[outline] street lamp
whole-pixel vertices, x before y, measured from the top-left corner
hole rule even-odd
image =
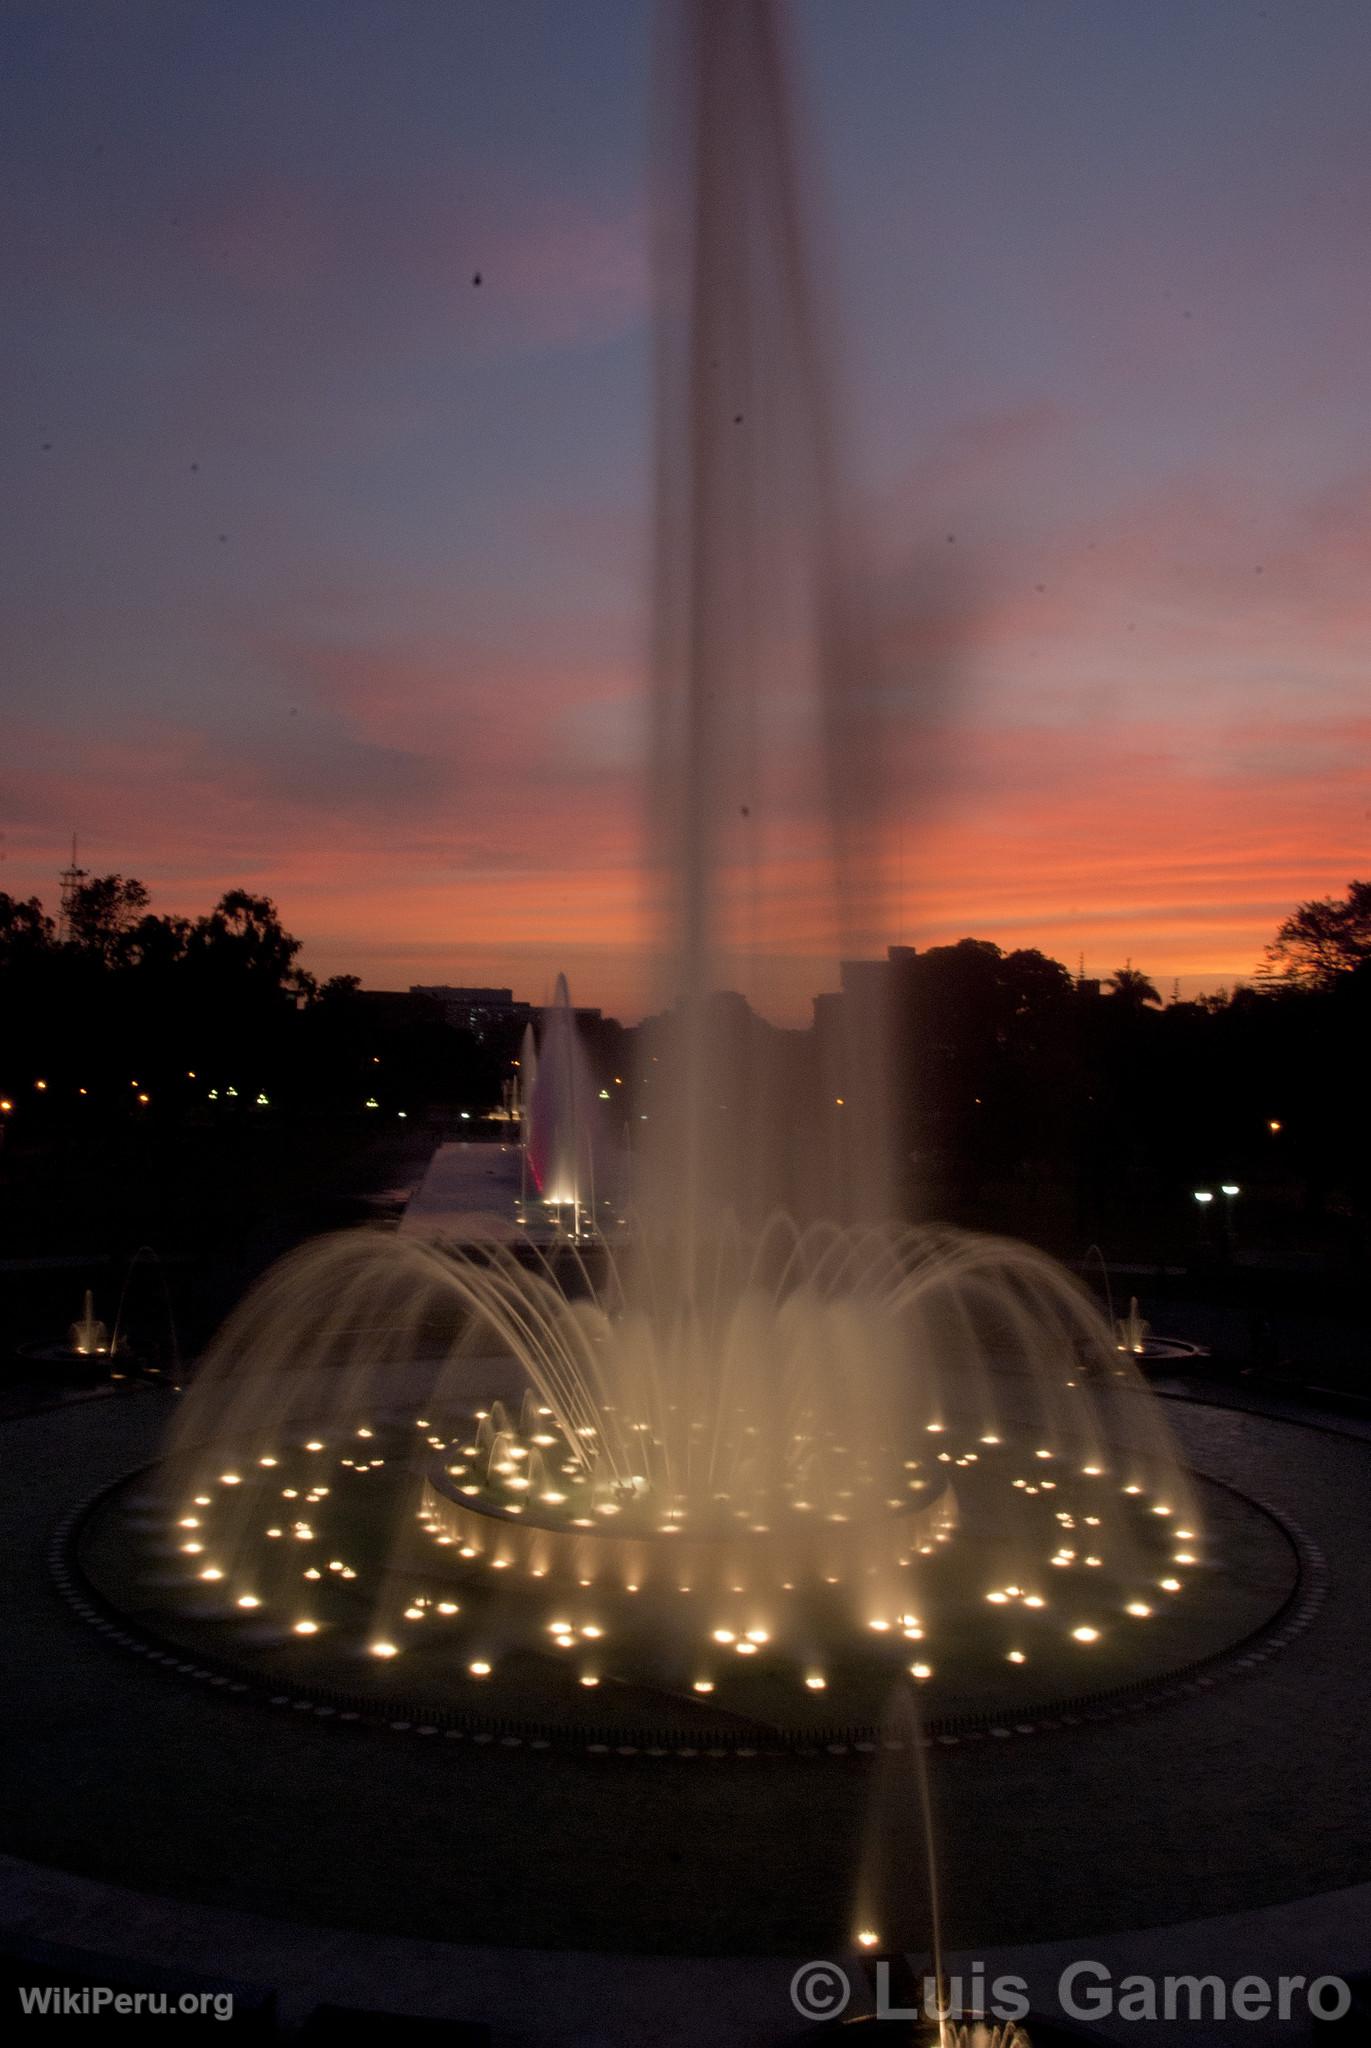
[[[1198,1204],[1205,1205],[1211,1204],[1214,1199],[1212,1191],[1196,1189],[1194,1193],[1194,1199]]]

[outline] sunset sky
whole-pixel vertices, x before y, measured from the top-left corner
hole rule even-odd
[[[3,17],[2,597],[1,889],[54,899],[73,829],[87,867],[141,876],[159,909],[198,912],[235,883],[273,894],[315,973],[358,972],[369,986],[495,980],[537,1001],[564,967],[577,999],[633,1016],[645,992],[635,949],[650,466],[646,164],[651,10],[640,0],[10,0]],[[923,945],[975,934],[1109,972],[1129,956],[1169,992],[1243,978],[1293,902],[1365,874],[1371,830],[1371,11],[1362,0],[796,0],[793,10],[825,176],[829,294],[842,317],[847,414],[905,790],[890,938]],[[834,970],[785,925],[775,921],[775,1014],[796,1019]],[[932,703],[917,683],[931,630],[951,646],[957,687]]]

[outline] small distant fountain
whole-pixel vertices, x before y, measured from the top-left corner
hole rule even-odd
[[[1135,1356],[1144,1356],[1150,1325],[1141,1317],[1137,1296],[1130,1296],[1127,1316],[1117,1324],[1117,1349]]]
[[[596,1215],[597,1115],[589,1063],[579,1038],[565,974],[557,977],[553,1002],[544,1012],[541,1037],[534,1052],[531,1031],[526,1032],[523,1057],[532,1071],[524,1089],[523,1140],[531,1191],[524,1180],[524,1209],[537,1204],[563,1235],[576,1241],[594,1232]]]
[[[111,1348],[107,1326],[95,1316],[92,1290],[88,1288],[84,1292],[82,1316],[72,1323],[69,1330],[69,1346],[77,1357],[92,1358],[108,1355]]]

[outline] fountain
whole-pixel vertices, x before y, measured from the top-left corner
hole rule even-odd
[[[68,1343],[71,1350],[77,1357],[90,1358],[108,1355],[111,1348],[107,1326],[95,1316],[92,1291],[88,1288],[84,1291],[82,1316],[70,1326]]]
[[[544,1012],[541,1039],[534,1051],[531,1029],[526,1032],[523,1059],[531,1070],[523,1096],[523,1144],[534,1193],[522,1189],[522,1206],[539,1205],[559,1231],[575,1241],[595,1231],[596,1223],[597,1116],[590,1067],[578,1036],[566,976],[559,973],[552,1003]]]
[[[880,693],[853,560],[855,524],[841,492],[824,320],[805,248],[781,11],[771,0],[691,0],[674,12],[659,208],[658,483],[650,854],[664,1013],[651,1056],[628,1242],[577,1256],[594,1193],[588,1102],[564,980],[523,1093],[529,1160],[545,1201],[573,1220],[556,1267],[531,1244],[454,1246],[410,1231],[325,1238],[267,1275],[202,1360],[168,1447],[177,1509],[164,1543],[181,1563],[195,1625],[242,1630],[242,1648],[302,1637],[314,1683],[378,1687],[402,1659],[405,1697],[473,1713],[484,1687],[506,1718],[571,1725],[593,1708],[682,1742],[706,1723],[732,1740],[812,1739],[826,1728],[877,1725],[893,1676],[917,1683],[943,1715],[991,1714],[1120,1684],[1184,1658],[1194,1640],[1189,1594],[1204,1556],[1198,1506],[1132,1356],[1071,1276],[1024,1244],[894,1223],[888,1040],[878,1003],[843,1002],[842,1090],[822,1103],[797,1104],[720,988],[764,998],[778,875],[830,958],[871,952],[881,921]]]

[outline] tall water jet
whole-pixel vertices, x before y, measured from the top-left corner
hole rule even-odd
[[[589,1063],[578,1036],[566,976],[558,975],[552,1004],[543,1011],[542,1031],[527,1097],[524,1141],[533,1187],[530,1195],[558,1218],[572,1238],[593,1224],[595,1210],[597,1115]]]
[[[879,937],[881,904],[878,699],[851,506],[840,481],[829,343],[803,213],[784,11],[767,0],[690,0],[666,13],[662,42],[656,222],[657,350],[657,488],[650,839],[662,988],[672,1018],[637,1190],[650,1227],[667,1217],[686,1264],[728,1210],[754,1228],[776,1206],[843,1221],[883,1219],[891,1213],[883,1040],[875,1030],[847,1066],[863,1078],[842,1119],[802,1120],[716,990],[731,988],[766,1003],[777,913],[803,928],[807,951],[827,959],[868,952]]]

